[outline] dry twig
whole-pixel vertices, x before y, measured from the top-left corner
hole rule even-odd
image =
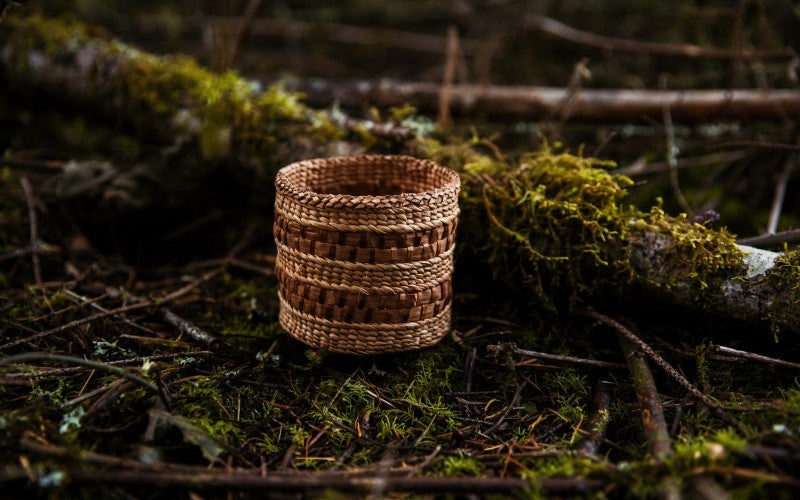
[[[800,114],[800,91],[775,89],[768,92],[757,90],[672,90],[598,89],[582,88],[569,97],[569,89],[549,87],[472,84],[454,84],[451,89],[451,114],[483,114],[494,117],[540,119],[555,115],[566,98],[570,98],[570,121],[638,122],[645,117],[662,120],[664,107],[669,107],[672,120],[687,122],[721,119],[782,119]],[[374,80],[343,81],[314,78],[306,80],[286,80],[286,88],[302,92],[310,105],[329,106],[336,102],[344,107],[361,109],[365,104],[383,107],[410,105],[421,111],[435,112],[438,108],[441,85],[433,82],[404,81],[388,79]]]
[[[719,405],[699,390],[648,345],[629,329],[617,321],[607,316],[592,310],[583,310],[581,313],[613,328],[622,335],[638,349],[642,351],[671,377],[686,390],[708,407],[722,420],[738,429],[742,430],[742,424],[736,419],[730,415]]]
[[[31,185],[26,176],[21,176],[20,181],[23,188],[27,204],[30,230],[30,246],[34,277],[36,284],[42,284],[41,267],[39,258],[38,247],[38,228],[35,204]]]
[[[792,48],[772,50],[732,50],[717,48],[710,48],[689,44],[675,44],[609,37],[585,31],[579,30],[551,18],[538,15],[528,15],[523,19],[523,24],[530,29],[536,29],[565,40],[584,45],[600,48],[607,51],[620,51],[647,54],[693,58],[748,60],[790,60],[798,56]]]

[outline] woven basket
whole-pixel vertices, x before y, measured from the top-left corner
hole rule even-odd
[[[279,284],[280,324],[294,337],[311,346],[351,354],[370,354],[414,350],[436,344],[450,330],[454,244],[459,211],[458,200],[460,180],[456,173],[432,161],[406,156],[384,155],[361,155],[305,160],[284,167],[277,173],[274,230],[277,249],[276,272]]]

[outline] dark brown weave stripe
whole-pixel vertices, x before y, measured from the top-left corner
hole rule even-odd
[[[455,244],[455,232],[449,230],[445,237],[428,244],[421,244],[405,247],[378,248],[373,246],[366,246],[335,243],[313,239],[302,238],[283,229],[277,222],[273,228],[276,241],[300,252],[324,258],[343,261],[375,264],[380,262],[384,264],[414,262],[430,259],[450,249]],[[345,237],[359,238],[360,243],[365,243],[368,233],[351,233]],[[364,240],[362,241],[358,234],[364,234]],[[374,237],[379,235],[370,235]]]
[[[291,277],[280,268],[276,268],[276,275],[282,295],[296,308],[313,315],[312,311],[303,309],[295,305],[296,300],[292,300],[293,296],[306,302],[314,302],[324,306],[335,306],[343,308],[372,309],[390,309],[411,308],[439,302],[449,302],[452,298],[452,279],[447,280],[420,291],[414,292],[380,294],[374,293],[361,293],[324,287],[304,282]]]
[[[442,240],[448,241],[448,245],[453,245],[458,219],[454,218],[450,223],[444,223],[430,230],[422,230],[403,233],[391,233],[387,234],[362,231],[352,232],[322,229],[314,227],[308,227],[282,217],[278,213],[274,221],[274,230],[282,232],[284,238],[293,237],[305,240],[351,247],[384,249],[401,248],[438,244]]]
[[[290,296],[285,300],[296,310],[310,314],[315,317],[333,321],[340,321],[348,323],[369,324],[403,324],[420,321],[436,317],[449,304],[449,300],[444,300],[411,308],[397,309],[380,309],[368,308],[364,309],[345,307],[329,306],[294,296]]]

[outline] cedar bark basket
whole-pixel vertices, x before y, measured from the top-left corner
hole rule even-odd
[[[276,271],[280,303],[279,322],[290,335],[311,346],[337,352],[353,354],[372,354],[415,350],[436,344],[450,330],[452,291],[453,255],[459,210],[458,203],[460,180],[458,174],[432,161],[403,155],[360,155],[305,160],[283,167],[276,176],[274,233],[277,249]]]

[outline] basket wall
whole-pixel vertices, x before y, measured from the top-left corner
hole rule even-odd
[[[453,254],[459,210],[458,203],[460,180],[456,173],[432,161],[401,155],[360,155],[306,160],[283,167],[277,174],[274,231],[278,252],[276,263],[280,303],[280,324],[294,337],[312,346],[345,353],[368,354],[414,350],[435,344],[450,330]]]

